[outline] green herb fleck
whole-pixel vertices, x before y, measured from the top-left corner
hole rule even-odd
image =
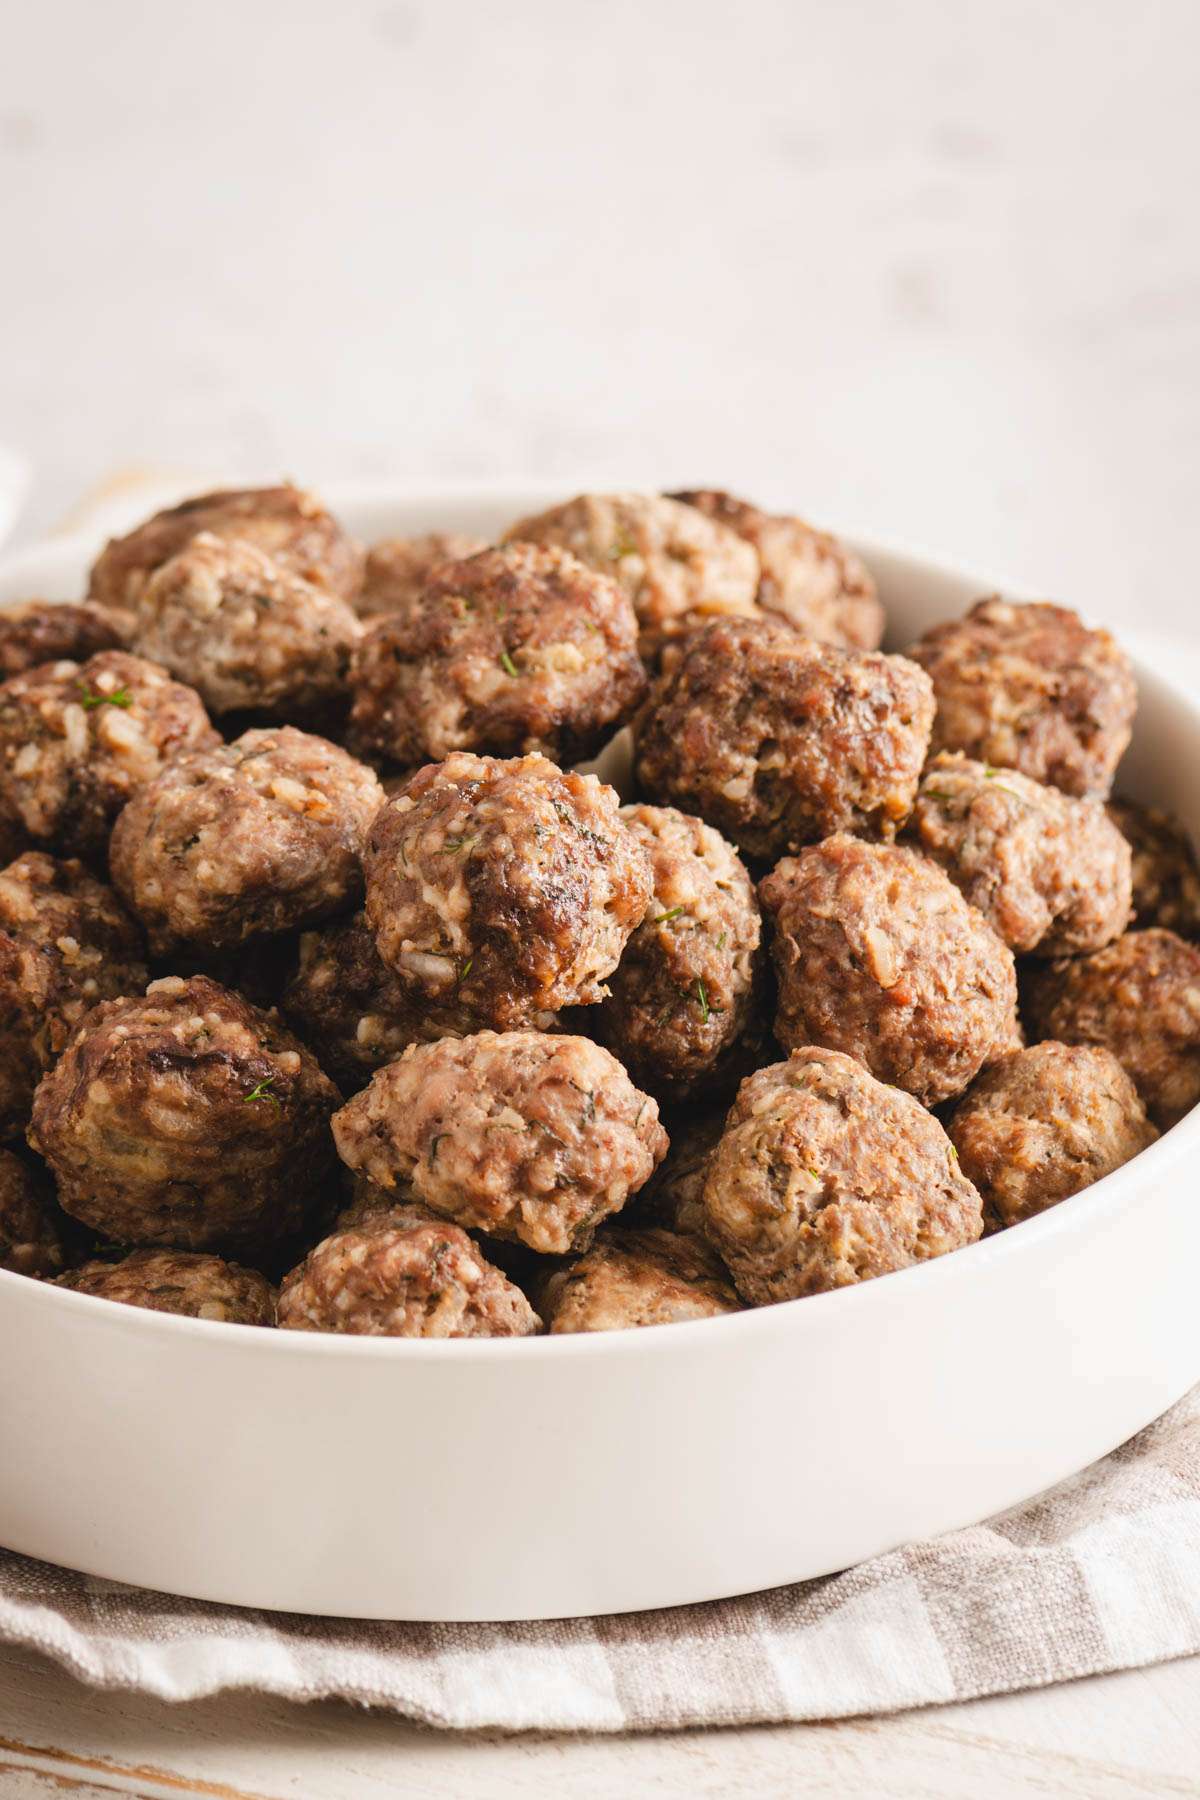
[[[436,1162],[440,1143],[450,1134],[442,1133],[434,1136],[431,1142],[428,1156],[428,1160],[431,1166]]]
[[[90,690],[85,682],[78,683],[81,699],[81,704],[85,710],[92,710],[104,705],[111,705],[124,709],[130,708],[134,702],[134,697],[128,686],[123,685],[109,693]]]
[[[704,981],[698,978],[696,984],[696,995],[701,1014],[702,1023],[707,1024],[711,1011],[708,1001]]]
[[[459,982],[464,981],[468,976],[473,965],[473,957],[469,957],[463,965],[459,975]]]
[[[653,919],[652,924],[659,925],[669,922],[682,914],[685,910],[684,905],[677,905]]]
[[[716,947],[718,951],[723,949],[727,940],[727,932],[723,929],[717,940]]]
[[[637,554],[637,546],[627,535],[621,534],[615,540],[608,553],[610,560],[620,560],[627,556]]]
[[[461,836],[446,838],[445,843],[446,850],[453,853],[458,853],[470,849],[477,841],[476,835],[470,836]]]
[[[928,788],[924,789],[924,797],[947,803],[953,802],[955,795],[950,790]]]
[[[519,671],[510,654],[505,650],[500,654],[499,663],[503,670],[511,677],[515,678],[519,676]]]
[[[265,1101],[278,1107],[280,1103],[278,1097],[269,1091],[278,1078],[273,1074],[260,1082],[249,1092],[242,1097],[244,1103],[260,1101]]]
[[[949,1155],[955,1162],[959,1161],[959,1154],[955,1145],[952,1142],[949,1146]]]

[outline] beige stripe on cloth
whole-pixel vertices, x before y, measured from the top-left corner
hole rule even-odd
[[[363,1623],[264,1613],[192,1602],[104,1582],[0,1551],[0,1638],[42,1651],[88,1683],[181,1701],[243,1687],[299,1701],[332,1696],[391,1709],[434,1725],[465,1729],[616,1731],[829,1718],[970,1698],[1161,1660],[1200,1650],[1200,1392],[1199,1388],[1169,1414],[1097,1465],[1038,1500],[982,1525],[882,1556],[845,1573],[736,1600],[656,1612],[564,1622],[484,1626]]]

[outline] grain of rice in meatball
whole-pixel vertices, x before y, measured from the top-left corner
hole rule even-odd
[[[621,1066],[606,1050],[586,1038],[525,1032],[485,1033],[411,1047],[337,1113],[332,1124],[339,1153],[346,1165],[386,1190],[408,1182],[417,1200],[439,1215],[499,1238],[515,1239],[546,1255],[587,1247],[594,1227],[643,1186],[668,1148],[655,1100],[636,1089]]]
[[[8,1150],[0,1150],[0,1269],[36,1278],[51,1279],[63,1270],[67,1260],[59,1216],[49,1183],[27,1163]]]
[[[488,548],[486,540],[459,532],[430,532],[418,535],[393,537],[376,542],[368,549],[363,585],[355,606],[361,618],[371,618],[405,609],[419,599],[431,577],[445,563],[458,562]]]
[[[1121,935],[1130,920],[1131,860],[1128,845],[1096,798],[1076,798],[1018,773],[968,759],[958,753],[941,753],[927,765],[908,828],[913,843],[942,867],[969,902],[979,910],[1014,952],[1045,956],[1096,950]]]
[[[694,633],[682,647],[674,666],[658,678],[635,725],[637,780],[647,798],[697,814],[753,858],[770,859],[841,830],[891,836],[911,809],[928,743],[933,714],[932,688],[923,671],[901,657],[840,650],[801,636],[775,619],[720,621]]]
[[[102,651],[124,648],[125,639],[112,618],[96,606],[63,604],[35,600],[0,606],[0,681],[44,664],[66,660],[81,662]]]
[[[1060,960],[1029,971],[1025,998],[1031,1034],[1069,1044],[1096,1044],[1110,1049],[1135,1083],[1152,1121],[1165,1131],[1200,1101],[1200,949],[1168,931],[1153,928],[1129,933],[1092,955]]]
[[[629,597],[639,620],[641,652],[649,663],[655,660],[664,644],[717,614],[756,614],[759,567],[756,550],[739,535],[690,506],[663,496],[628,494],[582,496],[511,526],[504,539],[561,547],[601,573],[614,578]]]
[[[988,1059],[1008,1044],[1015,1028],[1016,978],[1012,953],[937,865],[908,848],[835,836],[782,862],[758,887],[762,904],[775,921],[773,950],[781,988],[775,1033],[785,1048],[817,1044],[859,1058],[874,1075],[932,1106],[963,1091]]]
[[[274,1326],[275,1293],[265,1276],[212,1255],[166,1248],[135,1250],[116,1261],[101,1259],[90,1261],[60,1277],[55,1285],[114,1302],[181,1316],[242,1325]]]
[[[1110,1051],[1101,1047],[1045,1041],[1007,1056],[983,1072],[957,1105],[947,1127],[965,1175],[979,1189],[990,1225],[1006,1227],[1031,1218],[1086,1188],[1130,1160],[1157,1138],[1133,1082]]]
[[[550,1334],[569,1334],[657,1326],[719,1316],[743,1310],[741,1302],[715,1252],[702,1240],[660,1229],[629,1230],[614,1228],[604,1231],[582,1258],[550,1276],[541,1292],[542,1311]]]
[[[617,795],[594,777],[563,772],[540,755],[506,761],[460,753],[422,769],[376,815],[365,852],[366,912],[381,956],[414,999],[456,1029],[471,1030],[474,1022],[506,1028],[538,1022],[567,1006],[597,1002],[651,896],[649,855],[619,816]]]
[[[907,653],[932,676],[937,703],[932,750],[956,750],[993,765],[1010,768],[1075,795],[1108,796],[1117,764],[1130,740],[1137,699],[1136,684],[1128,657],[1107,631],[1086,628],[1075,611],[1046,603],[1019,604],[995,597],[978,601],[964,618],[934,626]]]
[[[230,744],[180,757],[140,793],[123,814],[113,835],[110,862],[115,885],[144,924],[156,951],[191,945],[200,950],[228,949],[258,938],[315,923],[356,902],[362,896],[361,852],[366,832],[384,796],[373,771],[325,739],[286,726],[247,732]]]
[[[354,1224],[341,1223],[282,1281],[277,1318],[281,1328],[375,1336],[422,1338],[476,1338],[528,1336],[537,1333],[541,1322],[523,1293],[486,1259],[478,1245],[459,1227],[414,1205],[396,1205],[362,1214]]]
[[[791,515],[772,514],[720,490],[685,490],[670,496],[692,506],[731,529],[755,548],[761,565],[757,601],[763,610],[781,617],[804,635],[845,648],[877,650],[883,637],[884,615],[872,576],[859,557],[836,538]]]
[[[203,976],[157,980],[143,996],[106,1002],[88,1014],[35,1095],[29,1139],[55,1174],[63,1209],[109,1241],[261,1255],[310,1223],[328,1203],[336,1174],[328,1123],[340,1097],[313,1057],[275,1018]]]
[[[423,1007],[381,960],[364,914],[360,913],[301,937],[298,966],[282,997],[281,1009],[301,1038],[313,1047],[321,1063],[347,1095],[358,1091],[377,1069],[397,1059],[409,1044],[446,1035],[446,1024],[431,1020]]]
[[[31,840],[64,853],[96,857],[104,852],[115,819],[130,798],[152,781],[169,762],[186,751],[203,749],[220,742],[198,695],[152,662],[120,651],[105,651],[81,663],[66,661],[41,665],[0,684],[0,809],[18,821]]]
[[[1108,814],[1131,846],[1134,920],[1139,927],[1158,926],[1188,938],[1200,938],[1200,868],[1190,839],[1181,824],[1168,813],[1123,798],[1109,803]]]
[[[558,548],[515,543],[440,568],[417,599],[373,623],[354,656],[351,733],[354,744],[376,759],[405,766],[441,759],[459,749],[505,756],[538,752],[564,764],[586,760],[611,736],[645,692],[645,672],[637,650],[637,621],[627,596],[617,584]]]
[[[787,1061],[758,1071],[743,1083],[710,1166],[703,1194],[707,1231],[746,1303],[760,1305],[816,1294],[884,1275],[970,1244],[982,1233],[981,1197],[963,1172],[941,1124],[912,1097],[877,1080],[853,1057],[808,1045],[794,1050]]]

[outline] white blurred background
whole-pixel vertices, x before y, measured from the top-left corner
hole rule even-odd
[[[505,6],[434,0],[44,0],[7,18],[0,61],[0,438],[33,466],[20,541],[58,523],[85,491],[120,474],[433,480],[521,473],[651,484],[709,483],[959,555],[1098,614],[1196,634],[1200,455],[1200,7],[1195,0],[666,0],[512,0]]]

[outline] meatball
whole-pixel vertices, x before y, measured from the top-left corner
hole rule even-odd
[[[646,677],[637,649],[637,621],[628,597],[616,583],[558,548],[515,543],[440,568],[418,599],[374,622],[354,657],[351,732],[357,746],[383,760],[404,766],[441,759],[457,749],[508,755],[540,751],[562,764],[584,760],[597,751],[643,695]]]
[[[1038,1036],[1072,1044],[1096,1044],[1109,1048],[1134,1081],[1151,1119],[1165,1131],[1200,1101],[1200,949],[1168,931],[1154,928],[1127,933],[1113,944],[1089,956],[1057,961],[1030,972],[1026,996],[1029,1018]]]
[[[46,663],[64,660],[83,661],[102,651],[123,648],[124,638],[111,617],[95,606],[61,604],[36,600],[0,606],[0,682]]]
[[[659,1227],[676,1234],[703,1236],[704,1226],[702,1195],[711,1157],[724,1131],[725,1111],[720,1107],[669,1118],[668,1127],[670,1143],[666,1158],[636,1198],[636,1224]]]
[[[636,774],[647,796],[698,814],[753,858],[769,859],[844,829],[890,836],[910,810],[925,757],[933,715],[932,687],[923,672],[904,658],[835,649],[801,636],[774,619],[711,623],[688,638],[673,668],[659,677],[636,724]]]
[[[149,576],[137,600],[136,649],[192,685],[215,715],[249,709],[281,719],[337,717],[349,704],[348,676],[351,654],[364,629],[351,606],[336,594],[314,584],[248,542],[201,533]]]
[[[109,609],[136,609],[149,577],[202,533],[250,543],[299,576],[345,598],[354,599],[362,585],[363,553],[314,496],[287,484],[271,488],[220,491],[193,498],[154,515],[127,535],[110,541],[91,569],[89,599]]]
[[[640,625],[642,654],[651,662],[665,643],[715,614],[755,614],[760,565],[754,547],[732,530],[676,500],[651,494],[582,495],[541,515],[520,521],[505,534],[505,540],[558,546],[619,583],[633,604]]]
[[[500,1238],[515,1239],[542,1253],[559,1254],[588,1245],[593,1227],[646,1182],[668,1147],[655,1101],[635,1088],[618,1062],[605,1050],[586,1038],[525,1032],[485,1033],[411,1047],[337,1113],[332,1124],[339,1153],[348,1166],[386,1190],[409,1182],[416,1198],[435,1213]]]
[[[942,753],[930,761],[922,781],[909,825],[914,843],[938,863],[1014,952],[1036,952],[1041,956],[1094,950],[1122,935],[1130,919],[1131,863],[1129,847],[1096,798],[1075,798],[1012,770],[997,769],[955,753]]]
[[[745,1073],[762,1034],[763,987],[759,948],[761,922],[753,887],[742,861],[718,833],[695,818],[666,807],[627,806],[620,815],[650,854],[654,893],[644,918],[630,939],[611,982],[611,996],[598,1008],[598,1032],[637,1081],[663,1097],[679,1099]]]
[[[1157,926],[1190,938],[1200,938],[1200,868],[1191,842],[1179,822],[1164,812],[1121,798],[1110,803],[1109,815],[1132,847],[1133,906],[1138,926]]]
[[[701,1240],[659,1229],[615,1230],[607,1231],[582,1258],[548,1278],[543,1291],[543,1312],[551,1335],[671,1324],[742,1311],[741,1302],[716,1254]]]
[[[210,1255],[166,1248],[135,1250],[117,1261],[92,1260],[58,1278],[56,1285],[106,1300],[181,1316],[246,1325],[273,1326],[276,1295],[269,1282],[259,1273]]]
[[[57,1211],[48,1184],[17,1156],[6,1150],[0,1150],[0,1269],[38,1278],[50,1278],[62,1271],[66,1262],[66,1254]]]
[[[908,848],[837,836],[784,861],[759,885],[760,899],[775,921],[774,954],[781,986],[776,1035],[785,1048],[814,1043],[858,1057],[879,1080],[895,1085],[930,1106],[960,1093],[1015,1030],[1016,978],[1012,953],[937,866]]]
[[[1004,1057],[981,1075],[956,1108],[947,1128],[964,1172],[981,1193],[988,1223],[1008,1227],[1050,1208],[1121,1166],[1158,1138],[1131,1079],[1108,1049],[1046,1041]]]
[[[58,860],[37,851],[24,854],[0,872],[0,1136],[9,1137],[22,1132],[29,1119],[35,1086],[86,1011],[98,1001],[143,990],[147,977],[142,936],[110,888],[96,879],[77,860]]]
[[[184,944],[204,949],[236,947],[246,941],[314,923],[362,897],[361,851],[366,831],[384,796],[374,773],[343,750],[318,737],[286,726],[271,730],[250,730],[230,744],[180,757],[128,805],[112,836],[110,862],[114,883],[145,925],[156,952]]]
[[[315,1047],[320,1061],[347,1095],[364,1086],[375,1070],[395,1060],[409,1044],[446,1035],[446,1026],[428,1019],[424,1009],[381,960],[363,913],[301,937],[298,968],[282,995],[281,1008],[302,1039]]]
[[[103,853],[115,818],[131,797],[152,780],[169,761],[186,751],[205,749],[219,742],[198,695],[151,662],[119,651],[105,651],[81,663],[66,661],[43,665],[0,684],[0,810],[17,819],[31,840],[84,857]]]
[[[408,537],[392,537],[376,543],[368,550],[362,589],[356,603],[359,616],[369,618],[405,609],[419,599],[433,573],[444,563],[461,561],[488,547],[485,540],[459,532],[431,532]]]
[[[1129,659],[1107,631],[1088,629],[1072,610],[1044,603],[1018,604],[995,597],[978,601],[964,618],[935,626],[907,653],[932,676],[937,703],[932,749],[960,750],[987,763],[1009,767],[1074,795],[1108,795],[1117,765],[1130,739],[1138,694]]]
[[[381,954],[416,1002],[468,1031],[472,1020],[505,1029],[538,1022],[569,1005],[598,1002],[630,934],[646,912],[651,893],[650,857],[619,816],[617,795],[594,777],[563,772],[540,755],[506,762],[457,752],[440,764],[425,767],[375,816],[365,854],[366,912]]]
[[[963,1172],[941,1124],[911,1096],[878,1081],[853,1057],[807,1045],[793,1051],[787,1061],[758,1071],[743,1083],[710,1166],[703,1194],[707,1232],[729,1269],[740,1296],[750,1305],[768,1304],[848,1286],[954,1250],[982,1235],[981,1197]]]
[[[720,490],[681,491],[670,497],[687,503],[736,532],[756,549],[761,567],[757,601],[764,610],[782,617],[802,634],[840,647],[876,650],[883,637],[884,617],[874,580],[858,556],[832,536],[791,515],[774,515]]]
[[[35,1094],[29,1139],[56,1174],[62,1208],[100,1234],[121,1243],[260,1253],[304,1227],[325,1202],[335,1168],[328,1124],[340,1096],[307,1050],[276,1019],[206,977],[154,981],[143,996],[106,1002],[89,1013]]]
[[[277,1321],[282,1328],[379,1336],[422,1338],[515,1337],[536,1334],[541,1323],[523,1293],[483,1256],[477,1244],[462,1229],[413,1205],[394,1206],[362,1214],[354,1224],[340,1223],[281,1284]]]

